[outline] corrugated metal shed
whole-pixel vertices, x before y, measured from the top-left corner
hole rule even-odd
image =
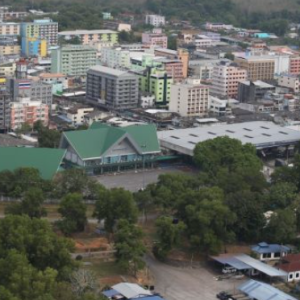
[[[113,286],[112,285],[112,289],[113,289],[126,298],[129,299],[145,296],[149,296],[153,294],[150,291],[143,288],[137,284],[129,283],[120,283]]]
[[[272,286],[265,283],[260,282],[253,280],[249,280],[238,287],[239,290],[247,295],[248,297],[259,300],[297,300],[297,299],[283,292]]]
[[[256,245],[251,248],[252,250],[253,251],[261,254],[266,253],[279,253],[286,252],[290,251],[290,248],[286,246],[277,244],[268,244],[264,242],[263,242]]]
[[[259,271],[271,277],[282,277],[287,276],[287,273],[281,270],[279,270],[262,262],[251,257],[247,255],[239,255],[234,258],[236,258],[240,261],[248,265],[254,269]]]
[[[252,268],[248,265],[240,261],[234,257],[232,256],[223,256],[221,255],[216,257],[217,256],[212,257],[214,260],[219,262],[224,265],[229,265],[237,269],[238,270],[243,270],[250,269]]]

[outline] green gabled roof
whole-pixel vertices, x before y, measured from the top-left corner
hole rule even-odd
[[[0,147],[0,172],[6,170],[13,171],[19,168],[26,167],[35,168],[39,170],[40,174],[43,179],[52,179],[58,170],[59,172],[60,165],[62,161],[65,154],[65,150],[59,149],[37,148],[11,147]]]
[[[102,128],[89,130],[73,131],[65,132],[64,135],[70,144],[81,158],[84,159],[95,158],[99,157],[106,151],[119,139],[126,133],[124,132],[112,127]]]
[[[134,140],[135,140],[136,144],[140,147],[143,152],[159,152],[160,148],[157,136],[156,126],[151,124],[147,124],[149,125],[132,125],[121,129],[125,130]]]
[[[121,138],[127,134],[140,149],[143,153],[154,152],[159,152],[160,149],[157,137],[156,128],[154,125],[134,125],[122,128],[118,127],[113,127],[105,124],[94,122],[89,130],[74,131],[64,132],[64,136],[80,157],[84,159],[96,158],[101,156]]]

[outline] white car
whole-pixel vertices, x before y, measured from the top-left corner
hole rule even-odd
[[[228,274],[237,272],[237,271],[234,267],[228,266],[227,266],[223,268],[222,271],[223,274]]]

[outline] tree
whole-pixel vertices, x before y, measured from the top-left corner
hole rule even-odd
[[[228,59],[233,61],[235,57],[233,56],[235,55],[230,52],[227,52],[224,56],[224,58]]]
[[[154,199],[148,189],[144,189],[146,190],[140,191],[137,193],[133,194],[136,203],[140,211],[142,211],[145,217],[145,218],[147,222],[148,216],[148,212],[154,205]]]
[[[85,172],[79,169],[69,169],[64,171],[57,174],[53,180],[54,189],[53,193],[55,197],[62,197],[67,194],[72,193],[78,193],[82,194],[84,198],[94,199],[98,194],[100,188],[100,191],[103,187],[87,176]]]
[[[57,271],[51,268],[47,268],[42,271],[35,268],[30,264],[25,254],[19,253],[15,250],[10,250],[5,258],[0,259],[0,286],[5,286],[8,291],[18,299],[27,300],[37,300],[41,299],[41,295],[45,299],[55,300],[52,296],[56,283]]]
[[[45,200],[43,191],[41,189],[37,188],[31,188],[26,192],[25,192],[24,196],[21,202],[14,203],[8,206],[6,210],[5,211],[6,214],[23,215],[23,214],[27,215],[31,218],[40,218],[47,215],[45,208],[42,206]]]
[[[296,199],[297,195],[297,188],[294,183],[284,182],[279,182],[273,185],[272,185],[269,191],[268,198],[268,207],[271,209],[283,209],[288,207]]]
[[[232,225],[232,229],[235,233],[236,236],[239,241],[254,242],[260,239],[265,222],[263,206],[263,199],[261,194],[247,190],[242,190],[237,192],[227,195],[226,199],[226,203],[229,207],[232,212],[238,217]]]
[[[22,123],[21,127],[17,129],[16,130],[17,135],[20,135],[28,133],[32,130],[32,126],[31,128],[30,124],[26,123]]]
[[[8,215],[4,219],[0,219],[0,258],[5,259],[11,250],[14,250],[23,255],[27,258],[29,263],[35,268],[44,272],[48,268],[55,269],[58,273],[58,279],[67,279],[70,273],[76,265],[69,254],[73,249],[73,243],[69,240],[57,236],[53,231],[48,221],[35,218],[31,219],[27,216],[17,216]]]
[[[297,230],[296,216],[295,211],[289,208],[280,210],[276,210],[271,217],[267,225],[264,230],[264,235],[267,242],[274,243],[279,243],[279,244],[292,242],[296,237],[297,233],[296,228]]]
[[[230,172],[236,171],[237,169],[250,168],[257,170],[259,172],[262,166],[262,164],[256,154],[256,150],[254,146],[250,144],[243,145],[239,140],[233,139],[226,136],[222,137],[218,137],[213,139],[207,140],[196,145],[194,152],[194,158],[195,162],[201,171],[210,173],[214,176],[220,168],[226,168]]]
[[[145,266],[145,262],[143,260],[143,256],[146,251],[146,249],[142,240],[143,234],[142,230],[138,227],[127,220],[121,219],[118,223],[116,232],[114,236],[117,263],[125,270],[136,276],[137,272]]]
[[[158,236],[159,242],[159,244],[154,248],[155,252],[154,252],[157,256],[157,257],[161,259],[165,259],[169,253],[174,247],[178,245],[180,241],[181,235],[186,228],[185,224],[181,221],[173,223],[173,218],[169,217],[159,217],[161,218],[157,219],[155,224],[156,226],[156,231]]]
[[[224,245],[234,240],[234,233],[231,228],[233,223],[236,221],[236,217],[222,201],[217,199],[215,200],[203,200],[193,205],[188,205],[186,208],[186,219],[187,231],[192,247],[196,250],[208,254],[214,254],[218,253]]]
[[[169,36],[168,39],[168,49],[177,50],[177,37],[173,36]]]
[[[81,194],[72,193],[74,194],[69,194],[64,197],[60,203],[58,211],[62,216],[62,220],[58,222],[60,228],[64,233],[68,235],[72,233],[77,232],[83,231],[87,222],[86,212],[87,206],[83,201]]]
[[[121,188],[114,188],[110,190],[101,190],[98,196],[98,200],[96,201],[94,215],[99,221],[104,220],[105,230],[109,233],[113,233],[115,226],[120,219],[124,219],[131,223],[137,222],[138,210],[133,198],[132,193]]]
[[[39,147],[44,148],[58,148],[61,136],[61,134],[60,132],[56,130],[52,130],[44,127],[45,128],[40,128],[40,129],[38,133],[38,139]]]

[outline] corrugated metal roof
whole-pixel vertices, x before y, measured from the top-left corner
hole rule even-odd
[[[285,293],[270,285],[260,282],[253,280],[249,280],[238,287],[238,289],[250,297],[259,300],[297,300],[297,299]]]
[[[281,270],[275,269],[274,267],[270,266],[265,263],[262,262],[247,255],[242,254],[242,255],[235,256],[239,261],[243,262],[256,270],[257,270],[271,277],[282,277],[287,276],[287,273]]]
[[[162,146],[188,155],[193,156],[193,151],[197,143],[218,137],[228,136],[228,137],[240,140],[243,144],[247,143],[251,143],[258,149],[283,145],[299,142],[300,138],[300,132],[277,125],[272,122],[258,121],[253,122],[249,122],[230,124],[209,126],[192,128],[180,129],[169,131],[162,131],[158,132],[158,137]]]
[[[120,283],[113,286],[112,287],[114,290],[128,299],[137,298],[137,297],[146,296],[152,295],[150,291],[143,288],[137,284],[129,283]]]
[[[217,257],[211,257],[215,260],[221,263],[222,264],[226,265],[226,264],[231,266],[239,270],[251,269],[252,268],[248,265],[240,261],[234,257],[232,256],[223,256],[221,255]]]

